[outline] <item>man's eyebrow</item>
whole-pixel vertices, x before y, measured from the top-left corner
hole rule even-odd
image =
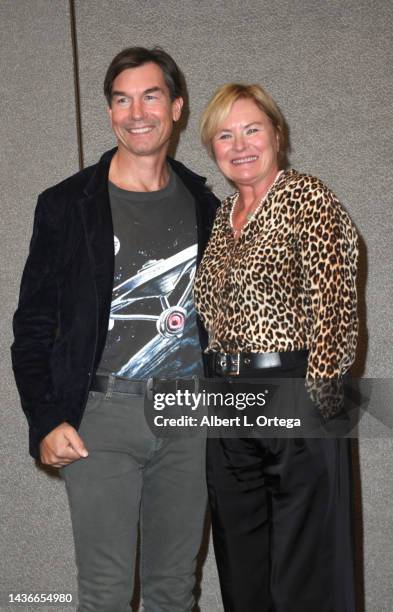
[[[162,88],[158,86],[154,86],[145,90],[143,93],[144,95],[156,92],[160,92],[164,93]],[[117,96],[122,96],[129,97],[129,93],[128,95],[127,92],[115,90],[113,91],[112,92],[112,97]]]
[[[163,93],[163,89],[161,87],[157,86],[150,88],[144,91],[144,94],[148,94],[156,92],[160,92]]]
[[[112,91],[111,95],[112,97],[117,96],[124,96],[128,97],[127,96],[126,92],[118,91]]]

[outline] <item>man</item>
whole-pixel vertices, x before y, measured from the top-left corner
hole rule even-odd
[[[166,155],[174,123],[181,117],[183,103],[181,74],[172,58],[161,49],[133,48],[123,50],[114,58],[106,74],[104,86],[110,120],[119,146],[103,155],[99,162],[39,195],[30,250],[22,280],[19,305],[14,318],[13,370],[30,428],[30,453],[44,464],[61,468],[69,498],[77,558],[80,612],[120,612],[127,609],[132,595],[138,525],[140,519],[142,596],[145,612],[184,612],[192,609],[195,560],[200,543],[206,499],[202,437],[156,438],[145,421],[143,396],[150,377],[172,379],[201,374],[201,357],[195,312],[191,300],[191,281],[208,239],[217,203],[203,179]],[[199,327],[200,341],[205,345],[204,331]]]

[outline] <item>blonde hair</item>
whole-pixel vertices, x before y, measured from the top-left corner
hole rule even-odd
[[[247,85],[236,83],[228,83],[219,88],[207,105],[201,117],[200,130],[201,139],[210,156],[214,159],[214,154],[212,144],[213,138],[222,123],[228,116],[234,103],[240,99],[250,99],[268,116],[279,138],[278,164],[280,168],[285,167],[286,163],[288,144],[288,132],[286,123],[282,114],[272,97],[260,86],[256,84]]]

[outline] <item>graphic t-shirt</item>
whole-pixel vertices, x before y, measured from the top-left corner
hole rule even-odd
[[[106,344],[98,371],[102,374],[114,373],[119,376],[140,380],[152,376],[163,378],[187,378],[193,375],[202,375],[202,361],[191,288],[195,272],[197,251],[195,205],[194,198],[174,172],[170,170],[169,182],[164,189],[152,192],[133,192],[121,189],[109,182],[109,192],[114,230],[115,272],[108,332]]]

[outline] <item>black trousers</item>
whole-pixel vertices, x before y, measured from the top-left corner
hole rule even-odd
[[[288,438],[274,439],[258,438],[209,438],[207,450],[207,477],[212,519],[213,539],[225,612],[355,612],[355,599],[351,499],[352,489],[350,443],[348,439]],[[300,364],[292,371],[269,370],[268,376],[303,376],[307,364]]]

